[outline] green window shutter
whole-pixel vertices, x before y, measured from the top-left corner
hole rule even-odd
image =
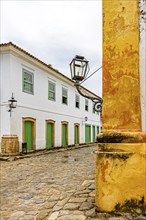
[[[24,83],[24,91],[29,93],[33,94],[33,88],[32,84],[25,82]]]
[[[32,75],[29,73],[25,71],[24,72],[24,80],[27,82],[31,83],[32,81]]]
[[[55,83],[49,81],[48,84],[48,99],[54,101],[55,101],[56,97],[56,87]]]
[[[67,105],[68,103],[68,90],[66,88],[62,88],[62,103]]]
[[[88,99],[85,99],[85,110],[88,111],[89,110],[88,107]]]
[[[27,70],[23,69],[23,92],[30,93],[28,94],[33,94],[34,90],[33,87],[34,89],[34,81],[33,83],[34,79],[33,73],[32,73]]]
[[[79,95],[76,94],[75,97],[75,106],[76,108],[80,108]]]

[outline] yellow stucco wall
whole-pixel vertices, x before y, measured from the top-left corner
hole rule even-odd
[[[103,98],[102,127],[102,133],[97,136],[98,146],[96,165],[96,208],[98,211],[115,212],[128,212],[145,213],[146,205],[146,133],[141,131],[141,120],[140,97],[139,58],[139,13],[138,0],[134,0],[130,1],[126,0],[103,0]]]
[[[102,116],[103,128],[103,132],[112,130],[129,131],[140,131],[141,129],[140,95],[139,67],[139,28],[138,21],[139,23],[138,6],[138,0],[129,1],[125,0],[103,0],[103,111]]]
[[[101,211],[112,212],[127,212],[144,213],[145,206],[146,202],[146,153],[142,153],[122,152],[116,150],[111,152],[98,152],[97,156],[96,167],[96,206],[97,210]],[[146,148],[146,143],[145,146]]]

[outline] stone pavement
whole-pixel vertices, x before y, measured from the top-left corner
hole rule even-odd
[[[1,165],[1,177],[0,182],[1,186],[0,190],[1,198],[1,207],[0,220],[10,219],[11,220],[86,220],[90,219],[94,220],[101,219],[119,220],[128,219],[134,219],[139,220],[146,219],[146,216],[133,216],[126,214],[117,216],[117,215],[105,213],[95,213],[95,186],[94,182],[95,176],[95,152],[97,148],[96,146],[89,146],[87,147],[75,149],[76,148],[71,148],[70,150],[66,149],[60,152],[37,154],[32,154],[31,157],[15,160],[11,159],[8,161],[0,161]]]

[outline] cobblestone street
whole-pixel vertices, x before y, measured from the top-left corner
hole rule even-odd
[[[39,156],[35,156],[7,162],[5,161],[1,161],[1,193],[1,220],[5,219],[14,220],[43,220],[75,220],[98,219],[109,219],[113,220],[118,219],[133,219],[135,218],[114,217],[107,214],[95,214],[95,186],[94,182],[95,176],[95,155],[94,151],[98,148],[95,146],[91,146],[82,148],[62,151],[63,152],[56,152],[49,154],[44,154]],[[145,219],[144,216],[138,219]]]

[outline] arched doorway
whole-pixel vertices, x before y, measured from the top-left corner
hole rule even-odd
[[[27,151],[35,150],[36,146],[36,119],[29,117],[24,117],[26,118],[22,118],[22,124],[23,128],[22,129],[22,136],[23,142],[26,142],[27,144]]]
[[[80,139],[79,132],[79,124],[75,123],[74,126],[74,144],[79,144],[79,137]]]
[[[68,144],[68,122],[64,121],[61,122],[62,126],[62,146],[67,146]]]
[[[53,120],[46,120],[46,148],[49,148],[54,147],[55,137],[55,121]]]

